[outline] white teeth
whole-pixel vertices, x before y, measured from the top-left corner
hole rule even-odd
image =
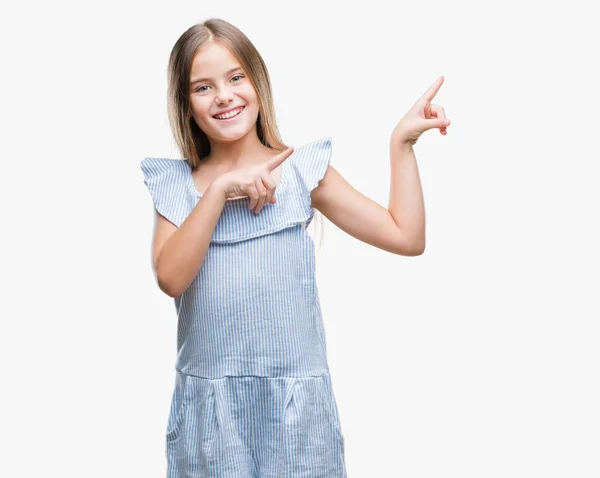
[[[222,115],[215,116],[215,118],[220,119],[227,119],[234,116],[238,115],[242,110],[244,108],[239,108],[237,109],[232,111],[228,113],[226,113]]]

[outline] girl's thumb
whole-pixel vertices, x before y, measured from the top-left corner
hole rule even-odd
[[[436,118],[433,118],[429,119],[425,119],[421,121],[422,126],[420,127],[423,131],[434,128],[443,128],[449,125],[450,121],[447,119]]]
[[[450,124],[450,120],[448,119],[443,119],[439,118],[441,119],[435,119],[434,125],[433,127],[435,127],[442,128],[447,126]]]

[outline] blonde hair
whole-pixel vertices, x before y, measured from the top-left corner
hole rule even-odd
[[[169,56],[167,72],[168,83],[167,94],[167,105],[169,124],[178,149],[193,170],[210,152],[210,145],[206,135],[200,128],[191,114],[190,95],[190,78],[193,59],[200,49],[213,42],[228,49],[239,62],[252,84],[257,94],[259,110],[256,127],[258,136],[262,144],[280,153],[289,147],[281,140],[276,119],[271,83],[267,67],[260,54],[245,34],[231,23],[219,18],[210,18],[189,28],[177,40]],[[315,216],[320,216],[319,212],[315,210]]]

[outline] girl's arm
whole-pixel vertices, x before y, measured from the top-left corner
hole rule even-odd
[[[153,268],[159,288],[168,295],[174,298],[182,294],[193,281],[201,269],[215,229],[227,200],[233,197],[250,197],[249,208],[259,210],[266,204],[273,202],[276,185],[270,176],[271,172],[285,161],[294,151],[293,146],[289,148],[259,165],[250,166],[222,174],[212,181],[190,214],[181,222],[176,215],[172,215],[170,220],[157,213],[153,244]],[[146,170],[150,174],[152,165],[147,165]],[[257,187],[261,183],[263,187],[261,191]],[[154,185],[155,195],[157,185]]]
[[[411,145],[391,141],[391,185],[389,209],[385,208],[352,187],[333,166],[329,166],[323,178],[311,194],[311,206],[323,213],[331,222],[352,236],[366,243],[395,254],[407,256],[416,256],[422,254],[425,248],[425,221],[422,191],[415,156]]]
[[[203,263],[215,228],[227,199],[225,191],[213,182],[189,215],[179,228],[157,213],[153,242],[153,270],[160,289],[172,298],[177,297],[188,287],[197,275]]]
[[[409,255],[419,255],[424,252],[426,240],[425,235],[425,214],[423,194],[415,154],[411,144],[401,141],[395,144],[392,139],[390,146],[391,168],[391,181],[389,205],[389,211],[395,222],[405,238],[405,243],[409,245],[410,252],[417,253]]]
[[[431,103],[444,81],[444,77],[440,76],[414,104],[394,129],[390,142],[391,164],[391,185],[389,210],[356,191],[330,165],[319,186],[312,191],[311,198],[315,208],[319,210],[340,228],[360,240],[390,252],[401,255],[414,256],[422,254],[425,248],[425,215],[422,190],[415,155],[412,147],[424,131],[435,128],[443,135],[447,135],[447,128],[451,123],[442,107]]]

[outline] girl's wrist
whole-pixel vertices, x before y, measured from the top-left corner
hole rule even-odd
[[[208,187],[204,195],[204,196],[208,195],[212,197],[213,195],[217,196],[225,203],[227,199],[227,195],[226,190],[216,178]]]
[[[390,143],[390,145],[394,150],[407,153],[411,152],[413,148],[413,144],[404,137],[396,137],[392,136]]]

